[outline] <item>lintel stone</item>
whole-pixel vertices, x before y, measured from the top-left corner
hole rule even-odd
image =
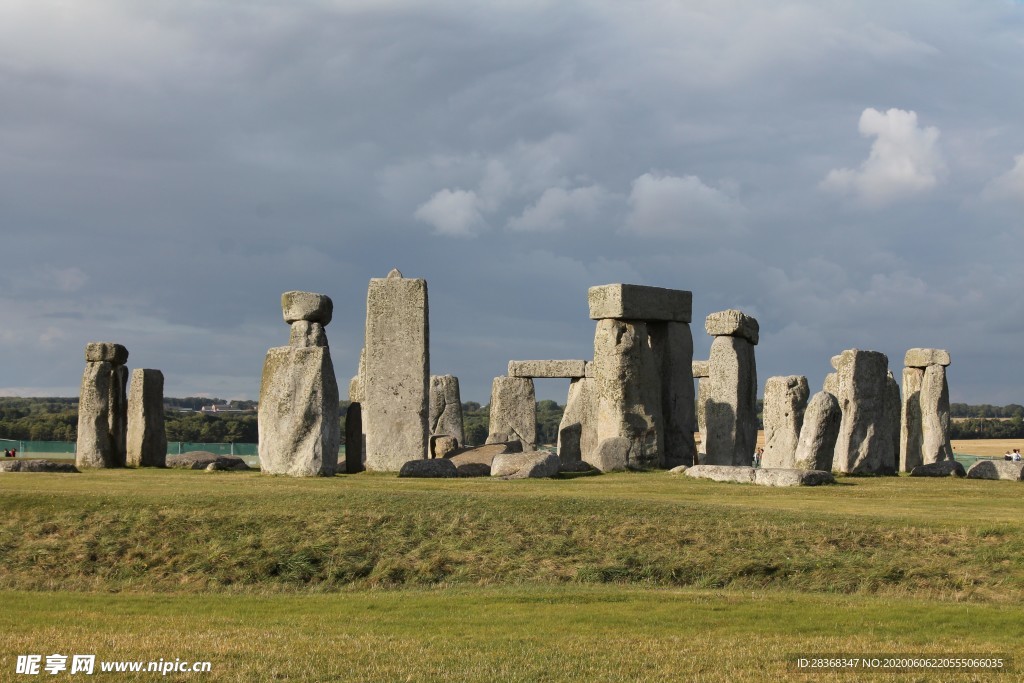
[[[912,348],[907,351],[905,356],[904,363],[905,367],[925,368],[932,365],[950,366],[951,360],[948,351],[940,349],[920,348]]]
[[[705,322],[705,328],[707,333],[712,336],[732,336],[744,338],[752,344],[757,345],[759,340],[759,325],[756,319],[743,313],[738,310],[731,309],[709,314]]]
[[[567,378],[572,379],[586,376],[586,361],[582,360],[527,360],[521,361],[511,360],[508,365],[508,375],[512,377],[547,378]]]
[[[596,320],[606,319],[681,322],[690,323],[692,315],[692,291],[619,283],[591,287],[588,292],[590,318]]]
[[[691,365],[693,378],[705,378],[710,377],[710,362],[707,360],[700,360],[696,361],[692,361]]]

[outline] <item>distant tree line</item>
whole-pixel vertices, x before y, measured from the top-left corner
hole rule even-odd
[[[972,405],[961,403],[950,403],[951,417],[960,418],[1003,418],[1024,417],[1024,406],[1017,404],[1011,404],[1004,406],[995,406],[987,404],[976,405]]]

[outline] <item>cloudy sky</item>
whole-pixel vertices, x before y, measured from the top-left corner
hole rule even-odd
[[[833,354],[854,347],[885,351],[898,376],[904,350],[915,345],[950,349],[953,401],[1024,404],[1024,89],[1024,5],[1006,0],[771,2],[761,0],[430,2],[393,0],[2,0],[0,18],[0,395],[77,395],[87,340],[114,340],[130,347],[130,366],[163,369],[169,394],[255,398],[265,350],[288,342],[278,296],[291,288],[329,293],[336,305],[328,331],[340,384],[354,373],[362,341],[367,281],[394,268],[429,281],[433,372],[460,375],[464,400],[487,402],[491,377],[504,373],[509,358],[590,358],[594,328],[585,303],[589,285],[626,282],[693,290],[696,357],[706,357],[711,342],[700,323],[708,312],[737,307],[759,319],[758,376],[805,374],[819,387]],[[537,387],[541,397],[564,400],[565,384],[548,379]]]

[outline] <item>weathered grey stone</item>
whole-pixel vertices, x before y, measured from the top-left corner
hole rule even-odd
[[[431,458],[443,458],[456,451],[459,447],[459,443],[454,437],[443,434],[434,434],[429,437],[429,450]]]
[[[923,431],[921,409],[920,394],[924,376],[924,370],[920,368],[906,367],[903,371],[903,388],[899,453],[900,471],[909,472],[923,464]]]
[[[364,402],[365,396],[363,387],[365,372],[365,346],[360,353],[360,359],[357,374],[350,380],[349,389],[349,400],[352,402]]]
[[[831,394],[837,397],[840,391],[839,377],[838,373],[828,373],[825,378],[823,384],[823,391]]]
[[[136,369],[132,372],[128,403],[127,464],[134,466],[164,467],[167,453],[167,442],[164,418],[164,378],[161,370],[149,369]]]
[[[702,377],[697,380],[696,407],[696,418],[700,442],[698,449],[699,455],[706,455],[707,441],[707,421],[706,419],[708,398],[710,394],[710,377]]]
[[[808,486],[815,486],[835,483],[835,478],[829,471],[777,468],[757,468],[755,472],[754,484],[773,487]]]
[[[831,357],[830,361],[832,368],[837,370],[839,366],[839,362],[841,358],[841,355],[836,355]]]
[[[297,347],[324,347],[328,346],[328,342],[326,334],[322,324],[317,322],[311,322],[304,320],[299,320],[291,324],[289,345]]]
[[[92,467],[103,468],[115,466],[110,440],[109,415],[113,365],[107,361],[93,361],[86,364],[81,384],[78,417],[76,452],[76,465],[80,468]]]
[[[418,458],[426,458],[428,445],[429,349],[428,294],[426,280],[390,276],[371,279],[368,290],[365,346],[366,360],[363,382],[362,416],[366,447],[365,462],[367,469],[377,471],[398,471],[405,462]]]
[[[586,462],[601,472],[608,472],[625,470],[630,465],[629,458],[632,442],[626,437],[611,437],[600,441]]]
[[[738,310],[730,309],[709,314],[705,321],[705,328],[707,333],[712,336],[735,336],[745,339],[755,346],[759,342],[759,325],[756,319]]]
[[[765,447],[761,465],[765,468],[795,468],[795,458],[809,395],[807,377],[794,375],[770,377],[766,380],[763,407],[763,419],[765,434]]]
[[[518,440],[522,443],[523,450],[532,451],[536,449],[536,400],[533,380],[528,378],[501,376],[493,380],[490,403],[488,444]]]
[[[912,348],[906,352],[904,360],[904,365],[908,367],[923,368],[933,365],[947,366],[951,364],[950,354],[946,350],[925,348]]]
[[[691,362],[691,373],[693,378],[706,378],[710,376],[710,364],[708,360],[696,360]]]
[[[290,291],[282,294],[281,299],[282,311],[285,322],[291,324],[300,320],[318,323],[326,327],[331,321],[333,313],[333,303],[329,296],[317,293],[297,291]]]
[[[496,455],[492,461],[491,472],[491,477],[503,477],[508,479],[541,478],[555,477],[559,472],[560,461],[557,455],[544,451],[535,451],[519,453]]]
[[[706,479],[722,482],[754,483],[755,474],[755,468],[747,466],[733,466],[721,465],[699,464],[686,469],[684,475],[691,478]]]
[[[1024,462],[985,460],[978,460],[967,471],[966,478],[997,480],[1024,481]]]
[[[80,472],[73,464],[66,462],[59,462],[37,459],[30,460],[12,460],[6,461],[0,460],[0,472],[42,472],[75,473]]]
[[[954,460],[945,460],[927,464],[919,465],[913,468],[909,476],[916,477],[966,477],[966,472],[962,464]]]
[[[596,384],[593,378],[580,378],[571,381],[564,412],[560,423],[557,443],[558,455],[564,465],[583,460],[597,447],[597,399]]]
[[[692,370],[693,342],[689,324],[677,322],[648,322],[648,336],[661,389],[662,445],[661,465],[667,467],[694,464],[696,453],[694,434],[697,428],[695,421],[695,400]]]
[[[852,349],[843,352],[838,363],[838,391],[836,395],[842,411],[842,419],[833,462],[833,470],[845,473],[866,474],[894,474],[896,462],[887,414],[887,356],[880,352]]]
[[[166,467],[183,469],[206,470],[212,463],[224,470],[249,470],[249,466],[240,457],[217,455],[207,451],[192,451],[181,454],[166,456]]]
[[[562,462],[559,469],[559,473],[588,474],[600,474],[600,471],[595,468],[588,463],[583,461],[579,461],[567,463]]]
[[[941,365],[929,365],[924,371],[920,394],[922,437],[922,458],[924,464],[953,459],[953,455],[950,440],[950,414],[949,395],[945,367]]]
[[[362,426],[362,407],[360,402],[351,402],[347,409],[345,419],[345,463],[344,472],[352,474],[364,471],[363,459],[365,438]]]
[[[672,468],[669,471],[670,474],[675,475],[683,474],[688,470],[688,466],[684,465],[680,465]]]
[[[86,362],[101,362],[105,361],[115,365],[122,365],[126,363],[129,356],[129,351],[123,345],[110,342],[90,342],[86,345],[85,354],[85,358]]]
[[[706,398],[702,393],[707,433],[706,452],[701,464],[743,466],[751,464],[757,436],[757,413],[756,404],[757,382],[754,346],[745,338],[734,336],[716,336],[711,345],[710,360],[711,373]]]
[[[608,284],[589,288],[588,295],[590,318],[596,320],[607,319],[653,321],[668,321],[690,323],[692,315],[692,293],[688,291],[630,284]]]
[[[428,430],[431,435],[444,434],[455,438],[459,444],[464,444],[464,431],[460,387],[458,377],[450,375],[433,375],[430,379],[428,421]]]
[[[338,390],[328,347],[311,347],[303,348],[288,346],[270,349],[266,355],[261,382],[258,416],[260,465],[263,473],[297,476],[329,476],[334,474],[337,464],[340,435],[338,422],[339,408]]]
[[[127,385],[129,377],[129,369],[123,365],[114,365],[111,370],[111,376],[108,420],[111,454],[113,465],[120,468],[127,464],[127,420],[128,416],[127,393]]]
[[[449,454],[447,458],[456,466],[460,477],[471,477],[490,476],[493,459],[500,454],[514,452],[523,452],[518,441],[513,444],[500,443],[456,450]]]
[[[658,468],[664,463],[663,442],[662,397],[658,361],[650,345],[646,323],[604,319],[597,322],[594,342],[595,384],[598,398],[597,427],[598,444],[613,437],[625,437],[630,443],[626,466],[632,468]],[[589,461],[594,466],[605,471],[598,462]]]
[[[456,467],[449,459],[421,459],[411,460],[403,464],[399,471],[398,477],[425,478],[454,478],[460,476]]]
[[[839,432],[842,416],[838,401],[830,392],[822,391],[814,395],[809,402],[805,411],[803,424],[794,458],[794,468],[809,470],[829,471],[832,467],[835,447]]]
[[[512,377],[543,378],[565,378],[572,379],[584,377],[586,373],[586,361],[582,360],[510,360],[508,366],[508,375]]]
[[[899,461],[901,434],[901,420],[902,404],[900,387],[895,378],[893,373],[890,369],[887,373],[886,386],[886,414],[889,437],[892,444],[891,456],[892,460],[883,467],[887,471],[899,472]]]
[[[594,377],[593,361],[587,361],[585,364],[584,376],[587,378],[590,378]]]

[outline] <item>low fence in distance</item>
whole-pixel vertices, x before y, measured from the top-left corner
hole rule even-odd
[[[194,442],[168,442],[167,455],[176,455],[193,451],[204,451],[219,455],[233,455],[245,457],[258,457],[258,445],[253,443],[216,443]],[[0,447],[6,450],[16,449],[19,455],[72,456],[76,453],[76,443],[69,441],[41,441],[0,439]],[[344,453],[343,446],[340,452]]]

